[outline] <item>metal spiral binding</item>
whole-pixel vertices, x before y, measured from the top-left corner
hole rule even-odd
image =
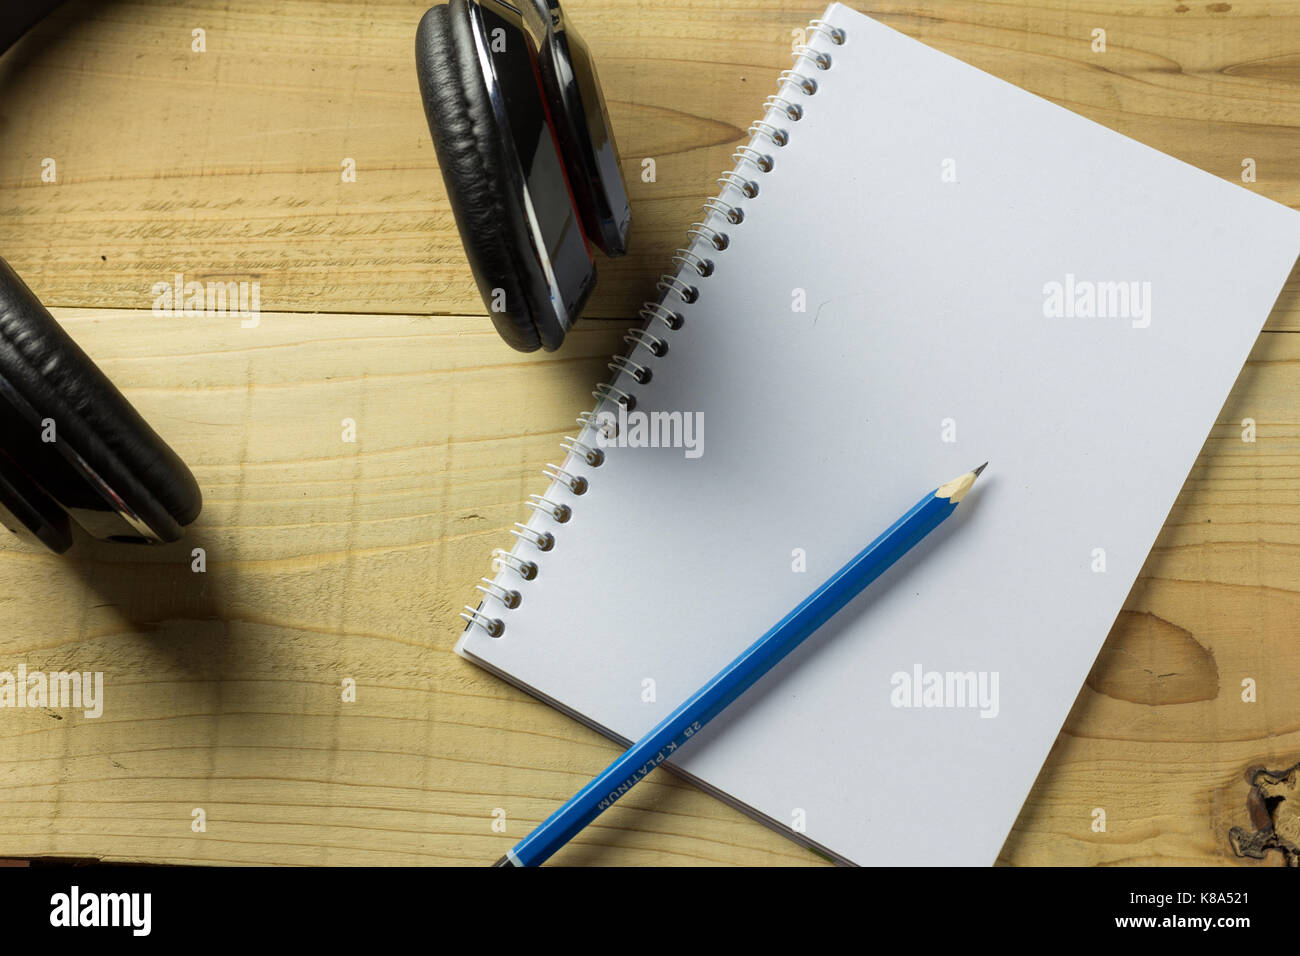
[[[652,379],[652,372],[650,368],[632,360],[628,357],[619,355],[614,357],[607,366],[617,373],[625,373],[632,377],[638,384],[646,384]]]
[[[787,69],[780,74],[779,82],[783,84],[788,83],[794,84],[807,96],[815,95],[817,91],[817,81],[793,69]]]
[[[763,120],[759,120],[750,125],[748,131],[753,138],[759,135],[766,136],[776,147],[784,147],[789,141],[789,135],[786,130],[773,125]]]
[[[748,162],[755,166],[760,172],[769,173],[774,169],[774,161],[772,157],[759,151],[749,144],[738,148],[736,152],[732,154],[732,158],[738,163]]]
[[[630,330],[623,336],[624,340],[633,346],[633,352],[637,346],[646,348],[654,357],[661,357],[668,352],[668,343],[660,337],[648,332],[644,329],[635,328]]]
[[[511,609],[518,607],[522,601],[522,597],[519,591],[505,588],[496,583],[492,579],[483,577],[480,584],[475,585],[476,589],[501,601],[504,606]]]
[[[523,580],[528,581],[535,579],[538,573],[538,565],[534,562],[525,560],[508,551],[499,548],[492,551],[492,563],[497,568],[506,567],[516,572]]]
[[[688,233],[691,237],[708,241],[719,251],[725,251],[730,242],[729,234],[723,232],[719,232],[706,224],[697,222],[688,229]]]
[[[587,479],[579,475],[575,475],[552,463],[548,463],[543,470],[543,474],[554,482],[565,484],[574,495],[584,495],[589,486]]]
[[[602,404],[606,401],[612,401],[630,411],[635,407],[635,398],[630,394],[608,383],[599,383],[591,394]]]
[[[478,625],[491,637],[501,637],[504,633],[504,622],[499,618],[494,618],[482,613],[480,609],[470,605],[465,605],[459,616],[467,622],[467,626]]]
[[[566,436],[560,445],[564,450],[581,457],[592,467],[599,467],[604,461],[604,453],[601,449],[592,447],[570,436]]]
[[[524,505],[538,512],[546,514],[558,523],[565,523],[571,518],[571,510],[568,505],[555,502],[548,498],[535,494],[529,496],[529,500]]]
[[[549,532],[539,532],[519,522],[515,522],[511,534],[534,545],[540,551],[546,552],[553,549],[555,542],[554,536]]]
[[[648,302],[643,305],[638,314],[649,322],[656,320],[662,321],[671,331],[678,331],[684,323],[684,317],[678,312],[668,309],[660,303],[654,302]]]
[[[843,45],[846,39],[846,35],[843,30],[834,26],[819,18],[811,21],[807,29],[811,33],[824,35],[836,45]]]
[[[818,51],[806,46],[795,52],[796,59],[808,59],[821,71],[829,70],[832,62],[829,54]]]
[[[688,248],[678,248],[671,259],[680,265],[693,267],[701,277],[707,277],[712,274],[714,266],[712,260],[699,256]]]
[[[724,190],[728,187],[734,188],[746,198],[752,199],[757,197],[759,193],[759,184],[753,180],[746,179],[733,170],[723,172],[717,181],[720,187]]]
[[[698,287],[686,283],[677,275],[665,274],[657,281],[656,286],[660,291],[666,292],[671,291],[676,293],[683,303],[692,304],[698,300],[699,296]]]
[[[797,122],[803,117],[803,107],[777,94],[766,97],[765,106],[768,110],[780,109],[791,122]]]
[[[737,225],[743,222],[744,215],[742,209],[724,201],[719,197],[714,196],[709,199],[703,204],[703,208],[711,212],[717,213],[723,216],[733,225]]]
[[[576,419],[577,423],[585,430],[599,431],[607,438],[617,437],[618,432],[617,420],[600,419],[594,411],[584,411]]]
[[[698,301],[701,294],[694,280],[712,275],[715,261],[695,250],[700,245],[722,253],[730,247],[733,238],[718,225],[740,226],[746,217],[742,206],[722,198],[729,191],[748,201],[759,197],[759,181],[741,174],[744,166],[763,176],[774,170],[774,159],[755,145],[761,141],[782,149],[792,141],[791,133],[778,122],[799,123],[806,114],[799,99],[815,96],[819,82],[799,68],[831,69],[831,55],[806,43],[794,52],[795,67],[780,72],[777,93],[766,98],[764,117],[749,126],[750,141],[733,152],[734,168],[720,174],[718,194],[704,202],[705,220],[693,223],[687,231],[691,241],[672,255],[678,272],[663,274],[656,284],[661,299],[644,302],[638,313],[645,325],[629,330],[623,340],[629,344],[628,354],[615,356],[608,366],[615,372],[612,382],[598,384],[592,393],[597,407],[578,416],[579,437],[566,436],[561,444],[569,457],[595,469],[605,462],[605,453],[587,438],[588,432],[606,440],[618,437],[618,409],[631,412],[637,397],[614,383],[622,381],[644,386],[653,378],[653,367],[633,357],[639,348],[651,358],[661,358],[669,352],[668,336],[661,334],[660,324],[671,334],[681,330],[687,321],[683,311],[664,303],[672,295],[686,308]],[[552,482],[552,491],[563,489],[577,497],[589,489],[588,479],[549,462],[543,472]],[[492,553],[493,568],[513,570],[524,582],[537,578],[538,564],[499,548]],[[525,506],[561,525],[573,516],[570,506],[551,497],[531,494]],[[460,616],[468,628],[477,625],[493,638],[504,635],[504,621],[468,604]],[[522,594],[485,577],[476,588],[508,609],[520,607]],[[511,534],[546,553],[557,543],[554,534],[516,522]],[[811,43],[819,35],[838,47],[846,43],[846,32],[820,19],[813,19],[805,30]]]

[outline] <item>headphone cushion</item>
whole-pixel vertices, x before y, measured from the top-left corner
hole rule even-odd
[[[426,115],[447,193],[477,285],[499,334],[517,351],[557,347],[559,342],[544,341],[536,316],[551,303],[545,277],[529,264],[530,240],[519,203],[501,186],[510,180],[494,113],[479,67],[466,0],[452,0],[429,9],[421,20],[416,37],[417,74]],[[505,311],[493,310],[495,289],[504,291]]]
[[[176,540],[182,527],[197,518],[203,504],[200,488],[188,468],[63,329],[8,264],[0,258],[0,377],[44,418],[53,419],[59,440],[64,439],[163,540]]]

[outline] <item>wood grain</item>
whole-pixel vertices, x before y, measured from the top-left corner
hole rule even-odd
[[[482,863],[493,859],[608,761],[612,744],[450,654],[460,608],[522,506],[617,346],[622,324],[587,322],[558,355],[515,355],[494,338],[469,279],[416,93],[411,48],[420,2],[329,2],[175,4],[72,3],[0,62],[0,251],[193,468],[206,494],[205,515],[182,544],[147,551],[87,543],[60,561],[13,541],[0,542],[0,669],[105,671],[105,714],[0,709],[0,854],[213,863]],[[1300,336],[1300,277],[1293,275],[1206,445],[1000,856],[1004,864],[1233,863],[1227,829],[1250,826],[1247,777],[1253,768],[1285,769],[1300,757],[1300,716],[1289,693],[1300,674],[1293,623],[1300,618]],[[1238,182],[1244,156],[1258,162],[1258,192],[1300,207],[1300,10],[1290,3],[1061,3],[860,3],[888,24],[1177,157]],[[820,3],[566,1],[598,59],[632,194],[636,245],[625,261],[603,262],[591,315],[630,316],[652,285],[788,58],[791,31],[822,11]],[[666,773],[651,777],[555,860],[575,864],[818,864],[819,858]],[[255,330],[226,318],[156,318],[149,288],[175,273],[261,282],[263,317]],[[207,30],[208,53],[188,51],[193,27]],[[40,183],[45,156],[57,159],[59,183]],[[1107,29],[1108,53],[1090,52],[1092,28]],[[357,160],[358,182],[339,182],[343,157]],[[190,571],[192,548],[206,549],[207,573]],[[357,681],[356,703],[340,701],[343,679]],[[341,441],[342,419],[356,420],[357,442]],[[1257,702],[1242,702],[1242,679],[1257,681]],[[656,159],[657,181],[639,179],[645,157]],[[207,832],[191,831],[193,809],[206,810]],[[1241,441],[1245,417],[1257,421],[1257,441]],[[1092,831],[1094,808],[1106,810],[1107,831]],[[496,809],[506,812],[506,833],[491,829]]]

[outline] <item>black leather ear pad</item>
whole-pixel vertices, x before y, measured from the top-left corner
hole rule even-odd
[[[535,266],[530,266],[530,239],[518,201],[504,186],[511,175],[504,159],[502,142],[479,66],[466,0],[452,0],[429,9],[421,20],[416,37],[417,73],[426,115],[446,189],[477,284],[499,334],[514,348],[521,351],[558,348],[560,341],[550,341],[536,317],[544,309],[551,309],[549,288]],[[490,311],[495,289],[504,290],[505,311]]]
[[[191,472],[59,325],[7,263],[0,259],[0,377],[43,417],[53,418],[59,439],[64,440],[114,489],[137,515],[165,541],[179,539],[182,527],[197,518],[203,504],[200,490]]]

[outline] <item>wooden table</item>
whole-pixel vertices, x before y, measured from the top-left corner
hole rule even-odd
[[[611,759],[613,744],[452,655],[460,609],[531,492],[619,342],[624,323],[586,322],[559,354],[513,354],[492,332],[467,271],[420,106],[412,55],[418,0],[184,3],[74,1],[0,62],[0,251],[193,469],[206,495],[204,515],[181,544],[145,550],[87,542],[61,560],[13,540],[0,541],[0,670],[103,670],[107,684],[103,717],[45,709],[0,709],[0,855],[172,862],[335,864],[481,864],[492,860]],[[1300,633],[1300,282],[1293,276],[1220,417],[1001,854],[1007,864],[1233,863],[1228,828],[1247,826],[1250,769],[1284,769],[1300,759]],[[1300,201],[1300,11],[1292,2],[870,2],[861,8],[902,31],[1168,153],[1236,182],[1253,158],[1259,192],[1295,207]],[[589,316],[632,317],[790,58],[791,31],[822,12],[821,2],[565,0],[599,61],[634,205],[634,249],[624,261],[604,262]],[[669,774],[657,774],[555,858],[565,864],[818,864],[821,859]],[[151,286],[180,272],[188,278],[260,282],[261,322],[153,316]],[[656,182],[639,178],[643,158],[656,159]],[[56,183],[41,182],[43,159],[55,159]],[[1242,442],[1242,419],[1257,422],[1257,441]],[[202,548],[207,572],[192,572],[192,548]],[[1093,29],[1106,30],[1107,51],[1093,52]],[[343,419],[356,421],[356,442],[342,441]],[[1257,701],[1241,700],[1245,678],[1256,681]],[[356,681],[356,702],[341,701],[344,680]],[[1135,408],[1132,428],[1160,428]],[[191,51],[199,27],[207,52]]]

